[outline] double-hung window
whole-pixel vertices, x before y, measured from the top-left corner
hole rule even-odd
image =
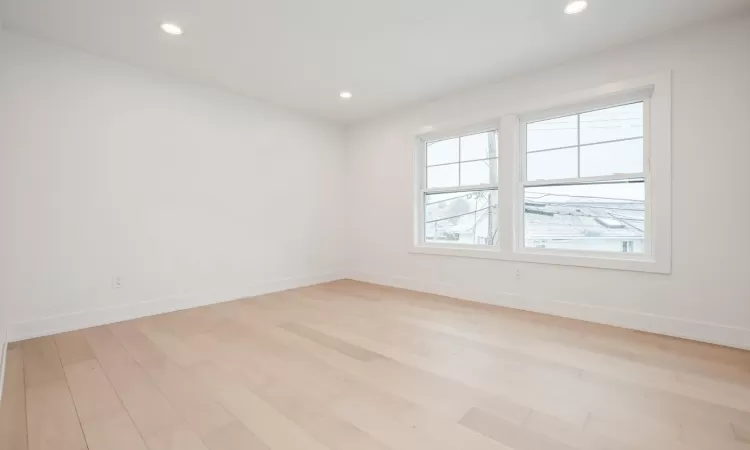
[[[668,73],[608,85],[564,96],[557,100],[544,99],[537,109],[532,105],[501,111],[488,127],[438,127],[418,137],[415,153],[415,241],[412,252],[666,273],[671,270],[671,156],[670,77]]]
[[[424,242],[437,245],[478,246],[490,246],[497,242],[498,173],[497,140],[497,130],[490,129],[424,142],[424,152],[420,156],[422,175],[421,189],[419,193],[421,206],[419,211],[421,228],[418,232]]]
[[[519,227],[523,237],[518,247],[573,252],[650,254],[647,228],[646,199],[647,184],[645,118],[649,100],[645,99],[605,107],[591,108],[579,107],[574,109],[576,113],[521,120],[521,159],[522,199],[518,198],[518,204],[523,206],[522,223]]]

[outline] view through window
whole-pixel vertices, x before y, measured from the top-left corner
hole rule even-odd
[[[430,142],[426,146],[425,188],[422,193],[423,197],[424,236],[425,242],[477,245],[493,245],[497,239],[497,210],[498,198],[497,177],[498,167],[496,130]]]
[[[646,253],[646,221],[645,204],[646,192],[644,168],[644,102],[638,102],[525,124],[525,179],[523,183],[524,221],[524,247],[607,252]]]

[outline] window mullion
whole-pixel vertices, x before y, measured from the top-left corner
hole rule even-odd
[[[497,247],[502,251],[511,251],[514,247],[513,240],[516,232],[516,214],[514,210],[517,202],[516,198],[520,172],[518,168],[520,164],[520,154],[518,150],[518,143],[522,138],[519,134],[519,122],[517,116],[509,115],[501,118],[497,152],[499,164],[497,182],[496,186],[498,190],[498,232]]]
[[[461,139],[462,138],[458,137],[458,162],[457,166],[458,174],[458,185],[461,186],[461,164],[462,160],[461,149]]]
[[[577,177],[580,178],[581,176],[581,142],[580,138],[581,134],[581,115],[577,113]]]

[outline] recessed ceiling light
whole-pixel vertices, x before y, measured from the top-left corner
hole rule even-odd
[[[342,99],[348,99],[352,98],[352,93],[347,91],[343,91],[339,94]]]
[[[587,5],[587,0],[569,0],[564,10],[566,14],[572,15],[573,14],[577,14],[581,12],[586,9]]]
[[[168,23],[164,23],[161,25],[161,29],[165,32],[172,35],[180,35],[183,33],[182,29],[178,26],[174,24]]]

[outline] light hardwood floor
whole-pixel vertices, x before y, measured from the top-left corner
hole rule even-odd
[[[0,412],[0,450],[246,450],[250,449],[293,450],[424,450],[703,449],[750,449],[750,353],[732,349],[350,281],[332,283],[25,341],[9,347],[5,391]]]

